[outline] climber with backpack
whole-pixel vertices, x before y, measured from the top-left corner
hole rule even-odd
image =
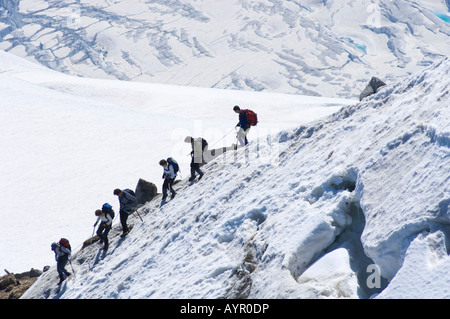
[[[137,205],[137,200],[135,195],[133,191],[129,189],[125,189],[123,190],[119,189],[115,189],[113,193],[114,195],[118,196],[120,211],[119,209],[121,223],[123,232],[121,236],[122,237],[126,236],[130,230],[127,224],[127,220],[129,215],[133,213],[136,209]]]
[[[59,275],[60,280],[57,285],[61,285],[63,281],[71,275],[65,268],[66,264],[71,258],[71,247],[69,241],[62,237],[58,243],[55,242],[51,244],[51,249],[55,254],[55,259],[57,263],[57,271]]]
[[[97,230],[97,235],[100,239],[100,243],[104,243],[103,251],[107,251],[108,247],[109,247],[108,234],[112,227],[112,223],[114,218],[115,213],[114,212],[111,205],[108,203],[103,204],[101,211],[100,209],[95,211],[95,216],[97,216],[97,220],[94,225],[95,228],[100,221],[100,224]]]
[[[244,146],[248,144],[247,135],[251,127],[252,126],[256,126],[258,122],[257,114],[253,111],[248,109],[242,109],[237,105],[236,104],[233,108],[234,112],[239,114],[239,121],[236,127],[239,127],[239,131],[237,133],[237,139],[240,144],[240,146]]]
[[[162,200],[165,201],[167,197],[167,193],[169,189],[171,192],[171,199],[175,198],[176,193],[174,189],[173,188],[173,184],[179,170],[179,166],[178,164],[173,158],[169,157],[167,160],[163,159],[158,163],[163,167],[163,174],[162,178],[164,179],[163,188],[163,195]]]
[[[199,181],[203,176],[204,174],[200,168],[200,167],[206,163],[204,158],[204,154],[208,151],[208,142],[204,139],[200,137],[196,138],[190,137],[192,136],[187,136],[184,141],[186,143],[191,143],[192,150],[190,154],[192,158],[190,166],[191,168],[191,176],[188,181],[193,181],[196,177],[196,173],[200,174],[199,175]]]

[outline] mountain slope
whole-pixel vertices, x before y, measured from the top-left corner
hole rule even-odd
[[[0,200],[3,204],[0,211],[0,268],[14,272],[21,272],[51,264],[54,260],[48,244],[61,237],[68,237],[76,249],[92,233],[95,220],[94,211],[106,201],[116,208],[117,199],[112,192],[115,187],[134,189],[140,178],[155,183],[160,191],[162,186],[160,160],[172,156],[179,161],[184,178],[188,175],[190,160],[190,145],[183,142],[186,136],[203,136],[214,147],[228,146],[236,142],[235,127],[238,119],[232,108],[237,104],[254,109],[260,116],[261,124],[251,130],[248,138],[256,140],[277,132],[282,128],[291,128],[333,113],[352,100],[314,97],[287,94],[201,88],[76,77],[62,74],[0,50],[0,134],[2,138],[0,156],[0,174],[2,181],[0,188]],[[22,245],[26,238],[30,245]],[[28,200],[22,201],[25,193]]]
[[[448,15],[448,3],[442,0],[436,1],[377,0],[333,1],[312,0],[304,1],[242,0],[224,3],[212,0],[192,1],[179,0],[169,1],[146,1],[142,0],[110,1],[103,0],[89,1],[23,1],[1,0],[0,5],[0,49],[38,62],[53,69],[75,75],[194,86],[260,91],[265,90],[276,92],[351,98],[357,96],[371,76],[375,75],[387,81],[418,71],[449,52],[450,24],[444,20]]]
[[[178,196],[160,208],[157,200],[149,203],[140,211],[144,221],[132,217],[134,229],[123,241],[115,236],[105,257],[97,246],[91,246],[77,253],[73,263],[77,275],[59,294],[55,294],[56,273],[54,269],[44,274],[23,298],[296,298],[368,298],[374,294],[386,298],[429,297],[448,298],[448,238],[450,191],[450,133],[448,129],[450,121],[450,82],[446,76],[450,70],[450,59],[445,59],[430,68],[383,90],[362,103],[346,107],[326,118],[270,137],[235,153],[228,153],[205,166],[206,175],[200,182],[190,185],[185,180],[177,185]],[[274,152],[280,156],[264,156]]]

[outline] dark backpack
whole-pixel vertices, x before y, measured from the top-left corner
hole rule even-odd
[[[104,203],[102,207],[102,211],[106,213],[104,214],[108,214],[110,215],[113,220],[115,216],[115,214],[114,210],[113,210],[111,205],[108,203]]]
[[[253,111],[248,109],[245,109],[244,111],[247,117],[248,124],[251,126],[256,126],[258,122],[257,114]]]
[[[71,247],[68,239],[64,238],[61,238],[59,242],[59,245],[64,247],[68,249],[70,251],[71,251]]]
[[[135,192],[133,190],[129,189],[124,189],[124,192],[126,192],[134,196],[135,197],[136,197]]]
[[[208,142],[206,140],[202,138],[202,150],[204,151],[207,146],[208,146]]]
[[[177,174],[179,170],[179,166],[178,162],[171,157],[170,157],[166,159],[168,160],[167,161],[170,166],[171,164],[174,170],[174,173]]]

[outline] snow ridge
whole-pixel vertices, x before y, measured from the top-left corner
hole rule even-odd
[[[97,246],[90,246],[78,252],[73,260],[78,279],[70,283],[60,298],[367,298],[450,297],[448,288],[450,277],[447,271],[450,260],[448,256],[450,185],[449,115],[450,85],[447,75],[450,70],[450,59],[444,59],[428,69],[382,90],[361,103],[345,107],[327,118],[250,143],[248,148],[225,153],[205,166],[206,173],[202,180],[192,185],[185,180],[177,184],[178,197],[161,207],[156,199],[139,210],[144,222],[132,218],[135,227],[125,240],[117,238],[120,229],[113,229],[111,249],[104,257]],[[52,288],[56,280],[55,268],[42,276],[23,298],[55,298]],[[279,156],[267,162],[264,154],[278,149]],[[429,284],[430,278],[437,279],[437,283]]]

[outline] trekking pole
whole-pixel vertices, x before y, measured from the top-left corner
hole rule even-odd
[[[72,272],[74,278],[75,280],[76,275],[71,261],[70,259],[69,262],[71,266]]]
[[[143,220],[137,209],[136,209],[135,213],[136,212],[138,216],[141,220],[143,223]]]
[[[220,139],[215,143],[211,146],[211,148],[213,147],[221,141],[231,133],[234,129],[234,128],[227,133]]]

